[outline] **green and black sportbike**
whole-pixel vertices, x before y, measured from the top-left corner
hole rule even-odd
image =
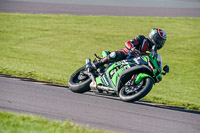
[[[82,67],[72,74],[69,80],[69,89],[74,92],[79,93],[83,93],[91,90],[96,93],[100,93],[112,95],[119,96],[121,100],[128,102],[136,101],[142,98],[148,94],[152,88],[154,84],[160,82],[162,78],[162,76],[169,72],[169,68],[167,65],[163,68],[164,72],[163,73],[161,68],[162,62],[161,56],[157,53],[157,48],[153,47],[151,52],[147,51],[149,55],[145,55],[137,57],[130,57],[126,59],[116,62],[104,65],[96,69],[93,66],[90,59],[86,59],[86,65]],[[103,56],[106,56],[105,51],[103,51]],[[93,62],[97,61],[95,59]]]

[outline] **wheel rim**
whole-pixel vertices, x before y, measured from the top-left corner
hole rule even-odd
[[[87,80],[89,77],[82,72],[82,71],[85,69],[81,70],[77,73],[74,75],[73,81],[75,84],[79,84]]]
[[[121,94],[124,96],[129,96],[134,95],[138,93],[142,90],[145,83],[144,79],[142,79],[141,82],[136,85],[137,84],[134,84],[130,83],[135,81],[131,80],[130,80],[123,86],[121,91],[123,92]]]

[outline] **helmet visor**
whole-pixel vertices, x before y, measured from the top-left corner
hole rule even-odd
[[[158,49],[162,48],[166,40],[160,37],[156,37],[155,40],[156,45]]]

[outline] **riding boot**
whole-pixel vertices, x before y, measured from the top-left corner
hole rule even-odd
[[[104,65],[105,63],[106,65],[106,60],[107,62],[106,58],[107,57],[103,58],[99,60],[95,61],[97,62],[94,62],[93,66],[96,68],[100,68],[99,67]]]
[[[95,68],[99,68],[99,67],[104,65],[105,64],[110,63],[116,61],[115,57],[116,59],[116,52],[112,52],[112,53],[103,58],[99,60],[94,63]]]

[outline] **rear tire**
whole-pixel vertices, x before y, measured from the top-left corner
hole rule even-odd
[[[89,77],[83,80],[79,80],[78,77],[81,71],[83,71],[85,68],[85,66],[84,66],[80,68],[72,74],[69,80],[68,84],[69,88],[72,92],[79,93],[83,93],[89,91],[90,91],[90,87],[89,86],[91,82],[91,79]]]
[[[141,85],[141,89],[137,92],[133,92],[132,94],[126,94],[125,90],[125,86],[122,87],[119,93],[119,95],[120,99],[126,102],[131,102],[136,101],[142,98],[148,94],[152,88],[154,83],[152,79],[150,78],[146,78],[142,80],[144,81],[144,82],[142,86]]]

